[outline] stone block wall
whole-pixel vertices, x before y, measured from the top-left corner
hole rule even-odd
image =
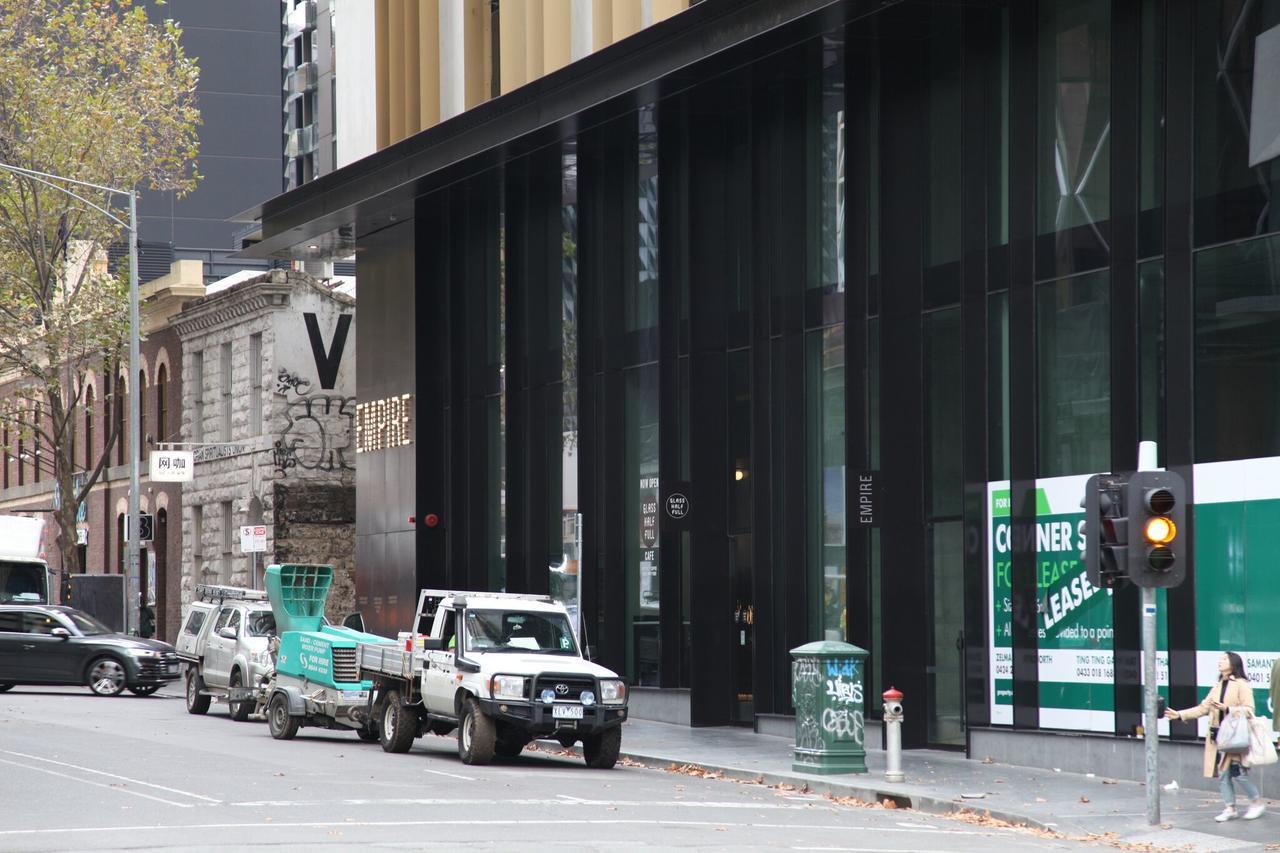
[[[275,563],[327,564],[334,567],[334,578],[326,608],[326,616],[336,625],[355,609],[355,536],[356,498],[354,486],[346,484],[304,483],[287,484],[276,482],[273,491],[273,514]]]

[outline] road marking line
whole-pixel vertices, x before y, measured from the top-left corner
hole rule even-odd
[[[467,781],[477,781],[477,778],[430,769],[424,769],[423,772],[457,779]]]
[[[104,776],[137,785],[141,785],[174,794],[217,804],[223,802],[214,798],[139,780],[134,779],[120,775],[33,755],[6,750],[0,750],[5,754],[21,757],[31,760],[42,761],[59,766]]]
[[[475,819],[436,820],[275,822],[152,825],[0,830],[0,837],[11,836],[95,833],[107,832],[174,831],[248,829],[352,828],[405,828],[451,826],[475,827]],[[681,821],[619,818],[615,819],[509,819],[484,820],[486,825],[518,826],[523,825],[557,826],[574,825],[659,825],[679,827],[729,827],[756,829],[778,829],[852,832],[913,832],[917,831],[893,827],[803,824],[780,824],[758,823],[730,824],[723,821]],[[954,835],[978,836],[995,835],[1000,831],[933,830],[930,832]],[[833,848],[811,847],[793,849],[822,850],[839,850],[855,848]],[[912,853],[924,853],[913,849]]]
[[[5,759],[0,759],[0,763],[2,763],[45,774],[139,797],[156,802],[183,808],[192,808],[194,804],[174,802],[140,792],[118,787],[104,783],[88,780],[45,768],[27,765]]]

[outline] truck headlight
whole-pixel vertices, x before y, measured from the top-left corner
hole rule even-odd
[[[505,675],[494,675],[491,680],[491,694],[493,699],[502,699],[517,700],[526,698],[525,691],[526,680],[523,676]]]
[[[625,682],[620,679],[605,679],[600,681],[600,700],[602,704],[613,705],[625,704],[627,697],[627,688]]]

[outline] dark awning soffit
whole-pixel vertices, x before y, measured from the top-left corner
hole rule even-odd
[[[261,223],[261,239],[232,257],[316,260],[353,254],[359,237],[412,217],[414,198],[538,148],[758,58],[906,0],[704,0],[685,11],[558,70],[237,215],[235,220]]]

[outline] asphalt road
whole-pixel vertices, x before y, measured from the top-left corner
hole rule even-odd
[[[148,698],[92,696],[87,689],[17,688],[0,696],[0,851],[123,850],[331,849],[618,850],[972,851],[1102,849],[1082,842],[1045,838],[1023,831],[969,824],[906,811],[849,805],[797,792],[625,766],[608,771],[591,770],[553,745],[489,767],[468,767],[457,760],[455,739],[426,736],[407,755],[391,755],[349,733],[304,728],[294,741],[273,741],[262,722],[234,723],[217,703],[206,717],[188,715],[175,687]]]

